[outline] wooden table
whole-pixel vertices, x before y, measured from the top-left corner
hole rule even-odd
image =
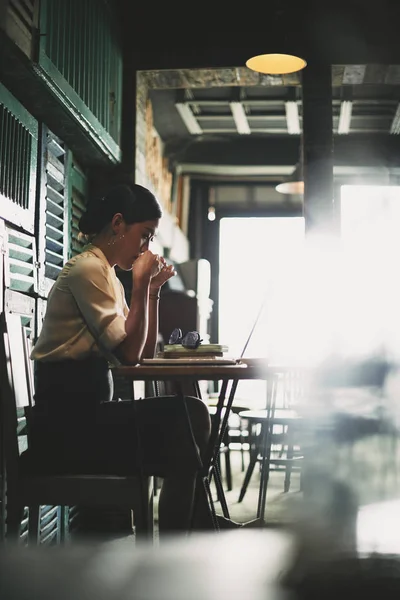
[[[270,372],[270,367],[266,362],[262,363],[260,359],[256,359],[260,362],[247,361],[236,365],[194,365],[190,364],[164,365],[148,365],[124,366],[114,367],[113,371],[117,375],[124,377],[132,381],[152,381],[156,380],[171,381],[199,381],[204,380],[211,381],[215,380],[228,381],[244,379],[265,379],[267,372]]]
[[[271,411],[273,383],[280,374],[291,368],[287,365],[269,364],[266,359],[247,359],[236,365],[227,365],[215,364],[207,365],[191,364],[161,365],[153,364],[113,367],[115,374],[131,381],[168,381],[176,384],[179,395],[185,396],[178,386],[185,382],[192,382],[198,396],[199,392],[198,381],[221,381],[222,384],[213,421],[209,444],[201,468],[201,475],[203,483],[206,487],[206,492],[210,502],[213,517],[216,524],[215,509],[212,500],[209,484],[213,474],[217,486],[219,498],[224,516],[230,518],[228,508],[222,486],[217,464],[218,453],[225,433],[231,408],[239,380],[267,380],[267,388],[266,409]],[[263,469],[261,475],[259,505],[266,502],[261,497],[262,492]]]

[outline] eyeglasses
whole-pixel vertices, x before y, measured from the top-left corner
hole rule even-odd
[[[169,338],[169,344],[172,345],[181,344],[185,348],[192,349],[196,349],[200,345],[203,340],[200,338],[200,334],[196,331],[191,331],[183,335],[181,328],[175,328],[172,332]]]

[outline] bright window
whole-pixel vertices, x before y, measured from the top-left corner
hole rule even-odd
[[[240,356],[256,318],[260,314],[258,322],[245,353],[245,357],[270,357],[280,346],[288,312],[296,309],[295,290],[288,284],[291,270],[297,262],[304,240],[304,221],[303,217],[291,218],[274,218],[225,218],[220,221],[219,326],[219,341],[229,347],[229,354],[236,357]],[[253,401],[254,405],[265,406],[265,382],[250,382],[240,381],[237,396]],[[286,285],[282,286],[284,280]]]
[[[341,191],[341,242],[344,278],[343,292],[346,296],[346,307],[343,307],[343,323],[342,328],[346,333],[348,347],[358,353],[399,352],[400,331],[399,320],[400,294],[398,280],[400,249],[400,186],[357,186],[345,185]]]

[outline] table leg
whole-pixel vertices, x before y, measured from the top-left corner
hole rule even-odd
[[[238,379],[232,382],[226,406],[224,406],[228,385],[228,381],[223,381],[222,384],[215,413],[212,424],[210,438],[201,469],[196,489],[194,508],[194,516],[199,496],[199,494],[205,494],[207,498],[210,511],[210,515],[215,529],[219,531],[218,521],[212,496],[210,487],[210,483],[213,475],[216,484],[218,497],[225,519],[230,520],[230,515],[223,488],[220,472],[218,468],[218,455],[228,422],[230,412],[238,383]],[[188,423],[191,431],[189,414],[187,413]],[[222,418],[222,412],[225,407],[225,412]],[[180,390],[180,395],[184,397]],[[198,460],[201,462],[200,455]]]

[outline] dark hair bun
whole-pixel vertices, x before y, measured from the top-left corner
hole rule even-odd
[[[102,231],[111,221],[115,214],[121,213],[126,223],[131,224],[136,222],[140,222],[159,219],[162,215],[162,211],[159,203],[155,196],[146,188],[137,184],[122,182],[114,185],[107,190],[104,196],[89,200],[85,213],[81,217],[79,221],[79,228],[81,232],[86,235],[94,235]]]

